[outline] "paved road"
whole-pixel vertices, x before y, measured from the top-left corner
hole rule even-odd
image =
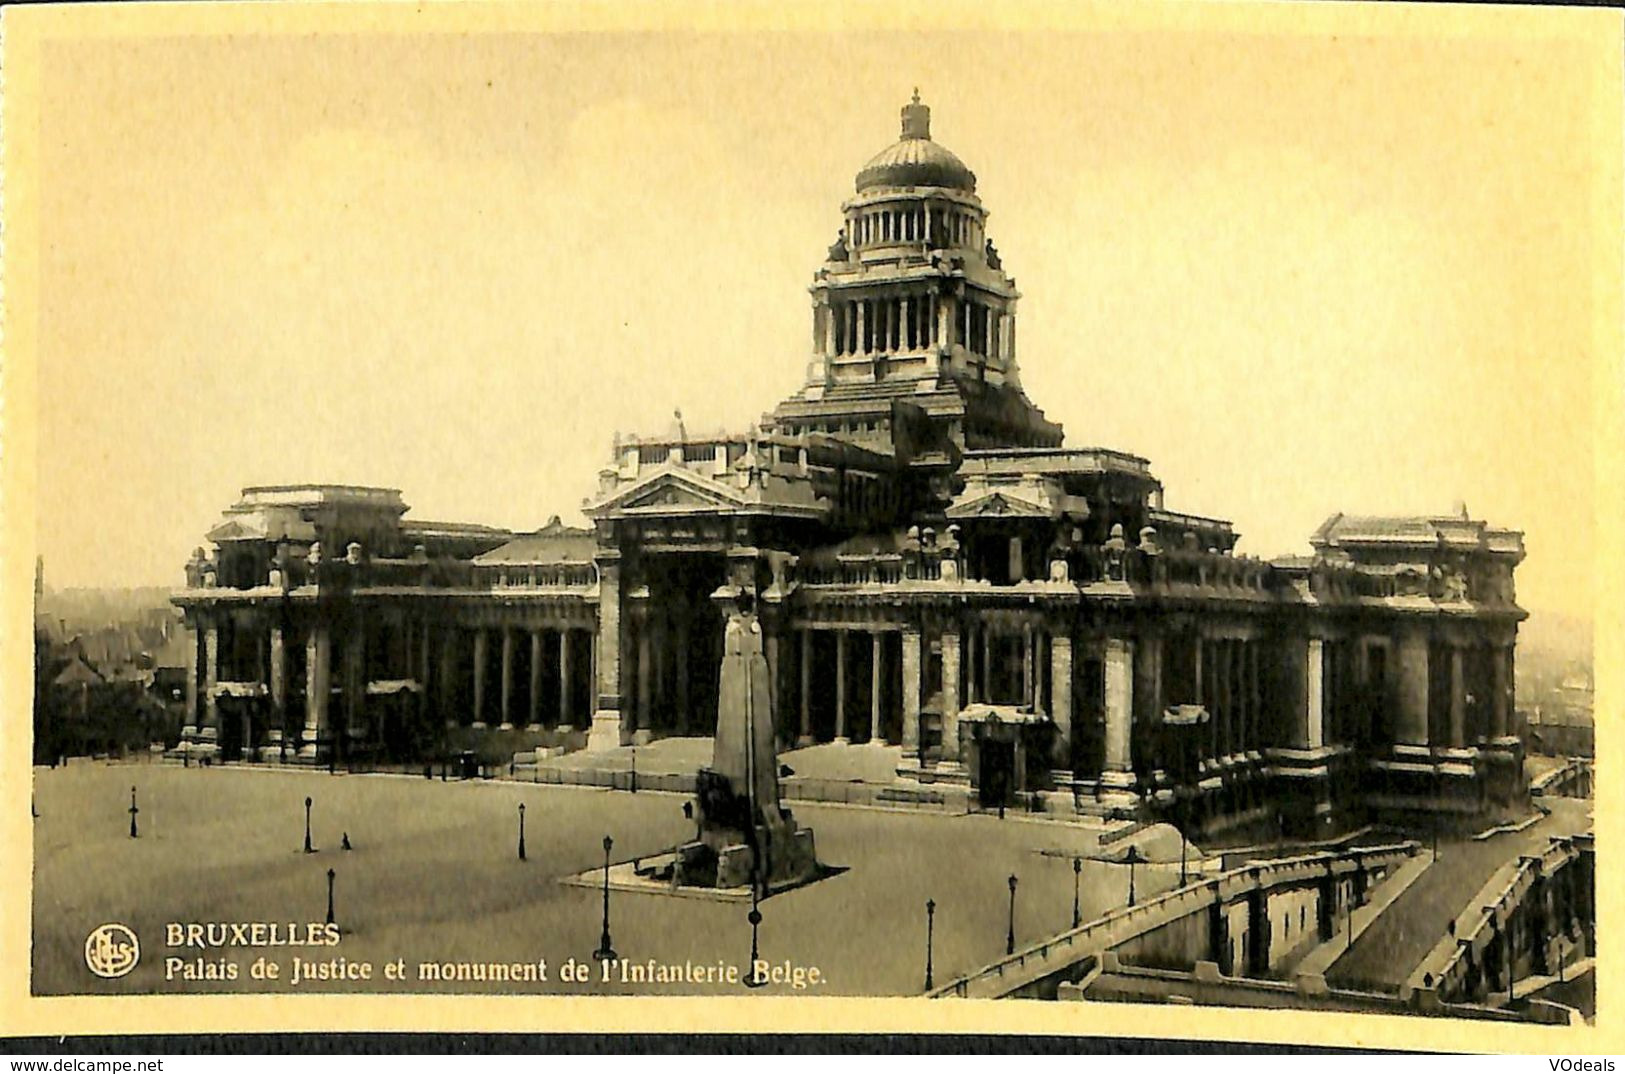
[[[1480,842],[1461,840],[1441,841],[1439,859],[1356,941],[1351,951],[1335,962],[1326,975],[1333,984],[1393,991],[1400,987],[1479,890],[1501,866],[1520,854],[1538,851],[1550,837],[1584,831],[1590,824],[1587,799],[1550,798],[1543,800],[1553,814],[1522,832],[1505,834]]]

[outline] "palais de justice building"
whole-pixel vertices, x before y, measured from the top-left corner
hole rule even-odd
[[[903,777],[969,782],[985,804],[1012,799],[1105,814],[1170,814],[1203,828],[1277,818],[1303,832],[1379,812],[1474,811],[1522,792],[1522,751],[1511,714],[1521,534],[1456,514],[1439,518],[1331,516],[1311,536],[1312,555],[1264,561],[1233,552],[1238,536],[1228,522],[1171,511],[1147,459],[1103,448],[1064,446],[1063,433],[1023,392],[1018,365],[1017,290],[989,238],[973,172],[930,136],[928,108],[916,100],[903,108],[901,137],[860,169],[839,236],[812,280],[812,350],[803,387],[745,433],[723,437],[660,435],[619,440],[587,505],[590,529],[551,524],[533,533],[412,520],[397,490],[321,485],[246,488],[190,563],[178,602],[196,632],[185,741],[228,758],[421,762],[474,735],[597,750],[713,728],[725,608],[745,594],[763,622],[781,743],[900,744]]]

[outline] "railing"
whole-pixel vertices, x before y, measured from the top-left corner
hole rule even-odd
[[[1420,852],[1420,843],[1409,841],[1337,852],[1319,852],[1294,858],[1251,863],[1187,886],[1169,891],[1134,906],[1117,908],[1092,921],[1028,947],[929,993],[930,998],[999,998],[1088,957],[1110,949],[1219,902],[1230,903],[1241,892],[1316,879],[1331,871],[1383,870]]]
[[[1245,557],[1191,549],[1169,549],[1152,556],[1133,549],[1133,554],[1141,578],[1152,587],[1165,589],[1171,586],[1193,587],[1234,594],[1265,594],[1272,590],[1273,568],[1266,562]]]
[[[488,567],[480,568],[475,579],[497,590],[576,589],[591,587],[597,579],[596,567],[592,563],[517,566],[498,568]]]
[[[904,576],[903,557],[898,554],[879,554],[875,555],[839,555],[835,562],[811,563],[803,561],[796,567],[796,575],[801,584],[809,586],[840,586],[893,585],[902,581]]]
[[[1578,858],[1582,852],[1571,840],[1553,839],[1539,856],[1523,856],[1514,864],[1509,863],[1481,889],[1473,907],[1457,920],[1455,932],[1440,943],[1418,969],[1418,974],[1434,963],[1439,967],[1431,972],[1438,995],[1446,1000],[1466,991],[1466,979],[1471,965],[1484,966],[1484,951],[1499,933],[1494,924],[1497,915],[1503,912],[1510,917],[1530,893],[1538,876],[1551,876],[1560,868]],[[1440,962],[1441,948],[1450,947]]]

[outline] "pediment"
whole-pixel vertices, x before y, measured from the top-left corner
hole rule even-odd
[[[1005,517],[1013,516],[1050,518],[1053,513],[1049,508],[1035,501],[1016,496],[1004,491],[988,493],[954,503],[948,508],[947,515],[953,518]]]
[[[634,511],[654,513],[699,511],[738,508],[745,501],[729,486],[672,466],[616,493],[598,506],[597,511]]]
[[[250,540],[264,540],[268,531],[262,526],[257,526],[239,519],[228,519],[208,532],[207,539],[216,543],[229,541]]]

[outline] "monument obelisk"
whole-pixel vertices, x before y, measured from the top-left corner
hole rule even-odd
[[[699,828],[697,840],[678,849],[678,883],[731,888],[755,883],[765,891],[809,880],[818,872],[811,829],[797,828],[792,814],[781,805],[774,732],[773,693],[763,646],[761,624],[743,600],[727,619],[719,688],[719,706],[712,764],[699,770],[696,781]]]

